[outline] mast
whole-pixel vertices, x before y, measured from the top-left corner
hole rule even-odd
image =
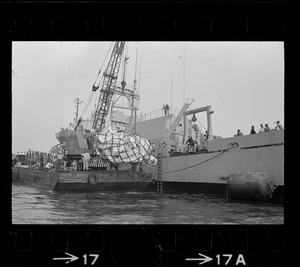
[[[185,45],[184,43],[183,54],[183,105],[185,102]]]
[[[128,58],[129,60],[128,53],[128,45],[127,48],[124,61],[123,70],[123,79],[121,83],[121,86],[123,90],[125,89],[126,85],[127,68],[126,66],[127,64]]]
[[[137,110],[134,104],[135,104],[134,99],[134,94],[132,96],[132,106],[134,110],[134,115],[133,113],[133,109],[131,112],[131,118],[132,118],[131,120],[133,121],[133,115],[134,117],[134,135],[136,132],[136,116]],[[138,49],[136,49],[136,57],[135,70],[134,87],[134,93],[135,93],[137,89],[137,67],[138,53]]]
[[[170,103],[171,115],[172,113],[172,101],[173,87],[173,69],[171,72],[171,90]]]
[[[77,97],[74,101],[75,103],[76,112],[74,113],[75,115],[75,124],[78,120],[78,117],[79,105],[83,103],[85,101],[80,101],[79,97],[78,99]]]

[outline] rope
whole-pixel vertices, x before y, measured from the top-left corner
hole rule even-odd
[[[164,172],[161,174],[173,173],[188,169],[192,168],[196,166],[198,166],[205,163],[218,157],[224,153],[228,151],[232,148],[234,148],[240,145],[239,144],[238,142],[234,142],[229,144],[230,147],[227,149],[212,157],[202,162],[180,169],[166,172]]]
[[[189,169],[194,167],[205,163],[219,156],[229,150],[226,150],[219,153],[219,154],[211,158],[204,161],[190,166],[180,169],[166,172],[161,173],[164,174],[178,172],[184,170]]]
[[[131,141],[125,142],[121,144],[120,143],[114,146],[114,145],[109,146],[102,150],[107,150],[110,152],[110,156],[114,159],[113,154],[112,152],[113,148],[117,148],[119,154],[124,153],[128,156],[126,157],[122,157],[120,158],[123,164],[131,164],[123,160],[129,159],[131,162],[131,163],[135,163],[131,159],[133,155],[139,162],[140,156],[142,159],[142,161],[145,161],[147,165],[148,163],[148,162],[146,158],[147,154],[147,149],[143,143],[143,141],[140,136],[130,136],[129,134],[129,138],[132,137],[133,137],[135,142],[135,146],[139,149],[139,154],[138,156],[134,149],[132,150],[133,154],[131,155],[129,155],[127,150],[125,149],[124,151],[120,151],[122,145],[124,147],[129,144],[133,144]],[[150,142],[147,140],[146,139],[145,144],[148,144],[148,146],[151,146]],[[128,137],[127,133],[124,137]],[[141,151],[140,147],[142,147],[142,150],[144,151]],[[115,159],[114,162],[116,162]]]
[[[104,65],[104,63],[105,63],[110,51],[112,46],[114,42],[112,42],[108,51],[107,52],[107,53],[101,67],[97,75],[95,80],[94,85],[94,87],[96,83],[99,76]],[[99,83],[100,85],[100,82]]]
[[[89,95],[85,105],[80,115],[80,117],[84,117],[83,116],[87,110],[90,105],[91,100],[93,95],[93,91],[91,91]]]
[[[207,130],[205,126],[204,128],[204,126],[197,118],[197,120],[204,129],[206,131]]]
[[[123,164],[128,165],[132,163],[136,163],[134,161],[138,160],[139,163],[140,161],[140,157],[147,165],[149,159],[145,159],[148,155],[147,150],[147,144],[150,148],[152,146],[148,140],[143,140],[140,136],[136,135],[133,136],[128,134],[124,133],[123,139],[128,138],[128,141],[123,143],[118,143],[114,142],[113,133],[109,133],[111,134],[111,139],[112,140],[108,141],[108,133],[106,133],[104,137],[104,147],[101,149],[111,157],[114,163],[120,163],[115,160],[114,156],[113,149],[116,148],[119,155],[123,154],[123,153],[127,155],[124,157],[120,156],[119,160],[121,160]],[[129,144],[133,146],[135,147],[133,148],[138,148],[139,152],[138,155],[134,149],[130,150],[132,152],[131,156],[125,147]],[[130,140],[131,136],[134,140],[134,142]],[[121,146],[122,148],[124,147],[126,149],[122,150],[121,151]],[[130,162],[125,162],[128,158]],[[112,144],[108,146],[108,143]],[[134,160],[131,159],[134,157]]]
[[[255,88],[255,96],[254,107],[255,105],[254,114],[254,124],[256,124],[255,121],[256,123],[257,113],[257,97],[259,86],[260,85],[259,82],[260,82],[259,80],[260,76],[259,78],[260,62],[260,56],[261,44],[258,44],[258,56],[256,69],[257,71],[256,75]]]
[[[82,118],[86,113],[86,111],[91,109],[91,102],[92,98],[95,94],[94,95],[95,91],[92,90],[89,95],[80,117]],[[96,83],[98,79],[104,65],[104,63],[105,63],[110,51],[113,44],[113,42],[112,42],[103,62],[101,67],[97,75],[94,83],[93,86],[94,88],[96,85]],[[99,83],[100,84],[102,82],[103,76],[101,76]],[[94,98],[94,104],[96,100],[96,98]],[[99,88],[99,85],[98,86]]]

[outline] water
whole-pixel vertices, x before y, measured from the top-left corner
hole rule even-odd
[[[84,192],[77,193],[67,192],[56,192],[25,186],[18,184],[12,184],[12,223],[15,224],[283,224],[284,220],[283,204],[255,202],[227,201],[225,196],[220,196],[204,194],[191,194],[187,193],[169,194],[160,194],[153,192]]]

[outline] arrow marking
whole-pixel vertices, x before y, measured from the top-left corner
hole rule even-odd
[[[187,261],[200,261],[199,264],[200,265],[213,260],[213,258],[207,256],[200,253],[197,254],[202,257],[200,258],[186,258]]]
[[[67,264],[80,258],[77,258],[79,257],[73,255],[66,252],[64,253],[68,255],[72,257],[71,258],[69,257],[54,258],[52,259],[54,260],[68,260],[68,261],[64,263]]]

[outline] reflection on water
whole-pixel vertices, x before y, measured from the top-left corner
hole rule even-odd
[[[86,192],[77,193],[56,192],[39,189],[16,184],[12,184],[12,223],[15,224],[188,224],[279,224],[283,224],[284,218],[282,204],[255,202],[249,202],[233,201],[227,202],[226,197],[204,194],[190,194],[186,193],[174,194],[160,194],[153,192]]]

